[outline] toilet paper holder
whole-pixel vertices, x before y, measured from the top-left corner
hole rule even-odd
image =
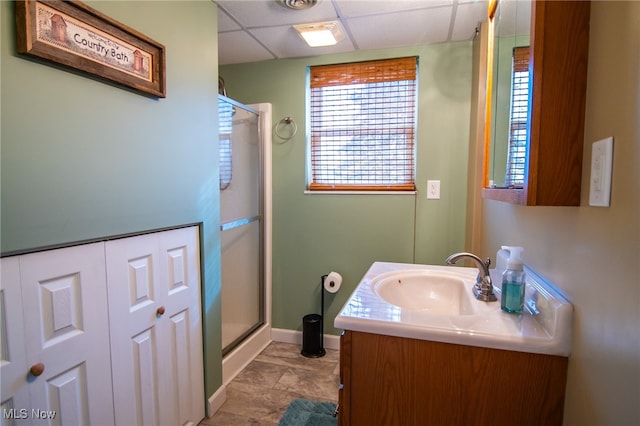
[[[335,291],[331,291],[325,287],[325,281],[329,275],[326,274],[321,277],[320,289],[321,293],[321,311],[320,315],[314,314],[305,315],[303,318],[303,346],[300,354],[306,357],[323,357],[326,353],[324,346],[324,296],[326,290],[334,293],[339,289],[341,277],[339,276],[338,282],[331,281],[326,285],[331,289],[335,289]],[[319,319],[319,331],[316,325]]]

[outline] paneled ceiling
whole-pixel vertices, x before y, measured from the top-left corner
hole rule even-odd
[[[277,59],[311,56],[376,49],[391,48],[455,41],[472,40],[477,25],[487,17],[487,0],[317,0],[317,4],[309,9],[297,10],[286,8],[277,0],[214,0],[218,7],[219,64],[223,65]],[[345,38],[333,46],[312,48],[307,46],[291,25],[326,21],[339,20],[345,31]]]

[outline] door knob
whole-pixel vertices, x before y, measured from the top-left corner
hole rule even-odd
[[[45,367],[43,363],[37,363],[33,365],[32,365],[29,371],[32,376],[37,377],[41,375],[44,371]]]
[[[163,306],[159,306],[161,307],[158,307],[156,312],[157,316],[162,316],[165,312],[165,307]]]

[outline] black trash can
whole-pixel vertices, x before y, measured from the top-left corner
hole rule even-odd
[[[301,354],[306,357],[322,357],[326,353],[323,347],[322,316],[317,314],[308,314],[303,317],[303,344]]]

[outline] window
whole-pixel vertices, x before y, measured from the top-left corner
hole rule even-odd
[[[529,92],[529,47],[514,47],[512,59],[512,77],[510,111],[510,126],[508,155],[505,184],[509,187],[523,187],[525,180],[525,174],[527,143]]]
[[[309,109],[310,135],[310,190],[415,190],[416,83],[417,57],[310,67],[310,100]]]

